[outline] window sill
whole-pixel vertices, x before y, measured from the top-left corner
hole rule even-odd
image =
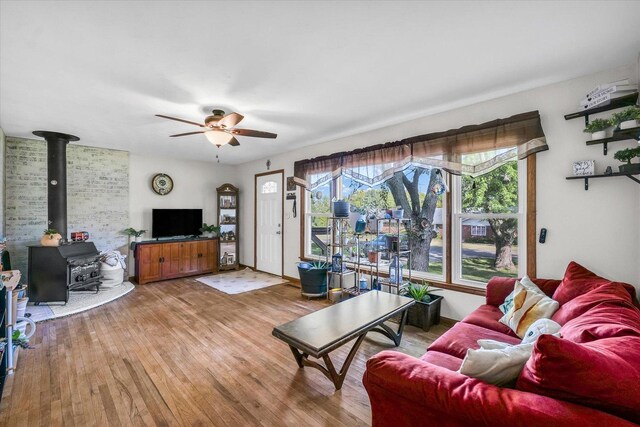
[[[481,296],[486,296],[486,289],[478,287],[445,282],[431,279],[424,279],[435,287],[452,291],[474,295]],[[320,260],[324,260],[319,258],[301,257],[300,260],[304,262],[311,262]],[[383,271],[378,274],[382,277],[389,277]]]

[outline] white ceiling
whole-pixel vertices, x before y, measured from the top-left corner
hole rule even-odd
[[[29,137],[34,129],[54,130],[79,135],[82,144],[181,158],[214,161],[218,151],[222,162],[236,164],[311,144],[424,116],[428,114],[634,62],[640,47],[640,2],[291,2],[187,2],[1,1],[0,6],[0,125],[7,135]],[[241,146],[216,149],[201,135],[169,139],[170,134],[192,131],[195,127],[154,117],[161,113],[200,122],[213,106],[246,115],[240,127],[278,133],[277,140],[240,137]]]

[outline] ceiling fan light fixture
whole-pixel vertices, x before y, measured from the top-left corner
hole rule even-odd
[[[206,131],[204,133],[207,139],[213,144],[219,147],[229,143],[233,137],[233,136],[225,132],[215,131]]]

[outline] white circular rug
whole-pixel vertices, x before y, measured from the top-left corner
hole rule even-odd
[[[82,312],[108,303],[125,295],[134,289],[134,285],[129,282],[123,282],[122,284],[112,288],[102,288],[98,293],[92,292],[70,292],[69,300],[67,304],[59,303],[42,303],[37,306],[30,302],[27,306],[26,312],[31,314],[30,319],[35,322],[39,322],[66,316]]]

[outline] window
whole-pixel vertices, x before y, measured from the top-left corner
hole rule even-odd
[[[331,213],[331,198],[343,199],[350,202],[352,214],[378,217],[400,204],[404,204],[405,216],[413,219],[413,228],[401,231],[401,241],[405,235],[406,245],[412,253],[411,261],[403,259],[405,274],[411,269],[412,277],[445,282],[448,267],[452,283],[482,288],[492,276],[518,277],[525,274],[525,257],[519,258],[518,253],[524,253],[523,242],[519,242],[518,235],[525,235],[526,162],[513,159],[499,164],[490,171],[473,177],[468,175],[454,176],[435,168],[428,168],[411,165],[380,184],[372,186],[365,185],[346,173],[306,193],[304,257],[324,259],[330,239],[326,229]],[[351,249],[344,255],[346,261],[355,261],[359,251],[361,260],[366,260],[368,248],[383,244],[374,232],[369,238],[362,238],[357,249]],[[507,149],[476,154],[465,160],[472,163],[483,157],[496,157]],[[437,187],[443,183],[450,183],[452,205],[447,207],[447,196]],[[447,247],[447,219],[450,215],[452,223],[451,249]],[[386,260],[382,258],[379,266],[383,273]]]
[[[504,163],[485,173],[474,177],[467,175],[454,177],[452,222],[453,226],[452,235],[452,280],[457,283],[474,286],[483,285],[493,276],[518,277],[526,274],[525,263],[526,257],[519,258],[518,253],[523,251],[517,235],[525,236],[526,162],[513,159]],[[472,155],[477,157],[486,154],[494,156],[501,154],[494,151]],[[468,163],[473,163],[474,159],[467,159]]]
[[[470,225],[471,229],[471,236],[476,237],[485,237],[487,232],[487,226],[483,225]]]
[[[404,204],[405,216],[413,219],[412,228],[401,230],[401,240],[406,239],[406,247],[412,251],[411,261],[408,257],[402,260],[405,270],[411,267],[412,275],[440,280],[444,279],[445,228],[443,211],[445,202],[443,194],[435,195],[433,186],[446,178],[446,173],[434,169],[411,166],[393,176],[381,184],[371,187],[360,183],[346,174],[311,191],[306,192],[305,235],[305,258],[323,258],[326,254],[326,246],[331,237],[327,232],[328,219],[331,215],[331,202],[332,194],[337,198],[349,201],[351,210],[356,219],[359,215],[383,217],[386,211],[394,208],[400,204]],[[362,238],[357,247],[354,241],[344,259],[355,262],[359,251],[361,260],[368,259],[368,250],[379,245],[385,245],[387,240],[392,239],[393,229],[379,235],[374,230],[371,234]],[[383,270],[388,262],[383,253],[380,266]],[[386,242],[377,242],[379,238]]]
[[[262,185],[261,192],[263,194],[267,194],[276,193],[277,191],[277,183],[273,181],[267,181]]]

